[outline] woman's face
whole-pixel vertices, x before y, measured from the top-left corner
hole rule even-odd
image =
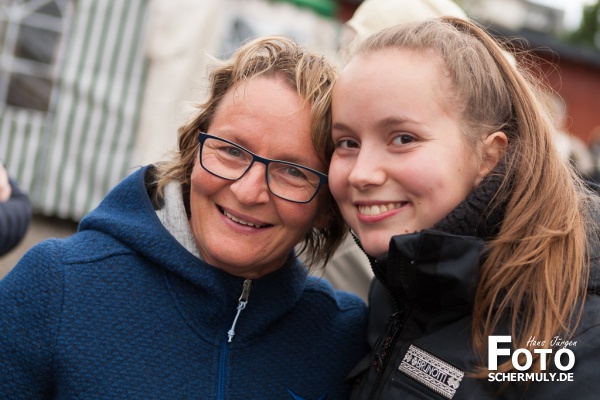
[[[314,225],[318,225],[325,220],[326,198],[324,189],[308,204],[293,203],[270,194],[265,177],[265,165],[257,162],[237,181],[224,180],[205,171],[197,158],[191,176],[191,228],[203,259],[233,275],[254,278],[264,275],[281,267],[293,248]],[[294,162],[324,172],[326,167],[319,160],[311,144],[309,114],[308,107],[301,108],[301,100],[297,93],[279,79],[257,77],[231,89],[223,99],[216,112],[207,133],[236,143],[256,154],[267,158]]]
[[[329,170],[329,185],[346,221],[359,238],[366,252],[376,257],[387,253],[391,236],[419,231],[431,227],[460,203],[484,175],[473,146],[468,144],[461,130],[460,116],[448,99],[452,99],[449,79],[442,74],[441,59],[436,55],[394,49],[385,49],[371,54],[355,57],[345,68],[335,86],[333,96],[333,139],[336,147]]]

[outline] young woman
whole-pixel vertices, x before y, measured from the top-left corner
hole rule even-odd
[[[356,45],[335,86],[332,103],[334,152],[329,173],[330,188],[345,218],[371,260],[375,278],[370,294],[369,354],[350,374],[355,380],[353,399],[377,399],[596,398],[600,363],[600,300],[597,293],[597,199],[561,158],[553,141],[554,127],[535,86],[494,39],[472,22],[450,17],[388,28]]]
[[[307,268],[295,257],[294,246],[301,245],[313,263],[325,262],[343,238],[344,226],[326,187],[328,161],[333,150],[330,141],[330,97],[336,70],[320,55],[310,53],[285,37],[269,37],[249,42],[210,74],[211,89],[207,101],[199,107],[197,115],[179,131],[179,150],[173,160],[136,171],[110,192],[99,207],[82,220],[78,233],[65,240],[49,240],[31,249],[0,284],[0,398],[19,399],[125,398],[130,399],[346,399],[350,391],[344,379],[352,367],[365,353],[366,305],[354,295],[334,291],[326,282],[307,276]]]

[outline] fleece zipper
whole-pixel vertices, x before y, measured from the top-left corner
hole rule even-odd
[[[227,369],[227,362],[229,350],[228,343],[232,342],[232,340],[235,334],[235,328],[241,313],[245,308],[247,304],[252,283],[252,280],[246,279],[243,284],[242,292],[238,300],[238,305],[236,309],[237,311],[231,327],[227,333],[227,340],[223,339],[221,344],[221,348],[219,364],[219,375],[217,387],[217,399],[221,400],[225,398],[226,377]]]
[[[243,284],[242,292],[238,301],[237,312],[231,327],[228,333],[228,342],[232,342],[233,337],[235,334],[235,328],[239,317],[241,313],[245,308],[247,304],[252,283],[252,280],[246,279]]]

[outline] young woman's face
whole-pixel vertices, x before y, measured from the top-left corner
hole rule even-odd
[[[206,261],[234,275],[249,278],[259,277],[275,270],[282,266],[293,248],[313,226],[326,219],[325,213],[327,198],[323,189],[310,203],[304,204],[290,202],[274,196],[268,189],[265,174],[265,165],[257,162],[237,181],[226,180],[208,173],[200,164],[197,157],[191,176],[191,228],[202,256]],[[313,149],[310,136],[309,109],[301,106],[301,100],[297,93],[279,79],[258,77],[231,89],[221,102],[207,133],[233,142],[262,157],[293,162],[324,172],[326,168]]]
[[[333,139],[336,147],[329,171],[329,185],[346,221],[359,238],[366,252],[375,257],[387,253],[391,236],[419,231],[431,227],[459,204],[476,185],[483,174],[474,147],[469,145],[461,130],[461,121],[455,107],[449,101],[452,97],[448,92],[450,85],[449,79],[443,75],[439,56],[395,49],[386,49],[367,55],[356,56],[344,69],[334,88],[333,99]]]

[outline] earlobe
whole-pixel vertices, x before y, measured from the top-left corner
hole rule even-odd
[[[483,141],[482,156],[480,167],[480,171],[476,185],[488,174],[493,170],[505,153],[508,146],[508,139],[505,133],[501,131],[498,131],[491,134]]]

